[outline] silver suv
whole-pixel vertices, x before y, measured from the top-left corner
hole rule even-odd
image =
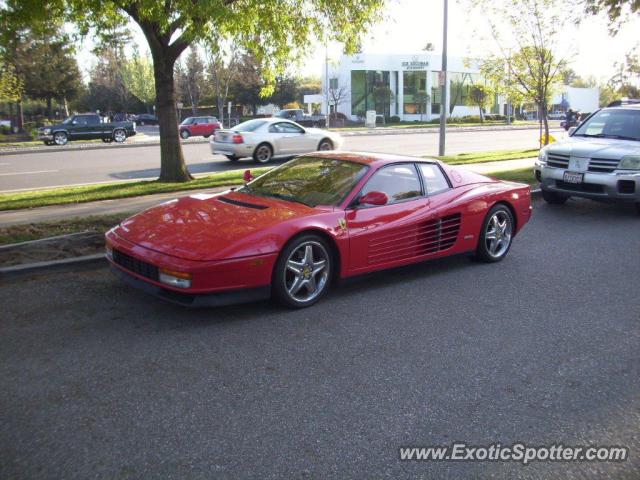
[[[542,196],[549,203],[562,204],[571,196],[582,197],[597,200],[610,200],[634,202],[640,215],[640,104],[622,104],[597,110],[576,128],[571,130],[567,139],[548,145],[540,150],[539,157],[534,168],[536,177],[541,184]]]

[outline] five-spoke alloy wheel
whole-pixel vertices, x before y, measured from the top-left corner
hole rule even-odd
[[[253,156],[255,161],[259,163],[267,163],[272,159],[273,153],[271,146],[265,143],[259,145],[255,150]]]
[[[55,145],[66,145],[68,141],[68,137],[66,133],[64,132],[56,132],[53,137]]]
[[[273,294],[276,299],[287,306],[295,308],[307,307],[317,302],[329,287],[332,270],[332,259],[330,249],[325,240],[316,235],[310,234],[294,239],[283,251],[278,260],[274,273]]]
[[[121,129],[118,129],[113,132],[113,138],[117,143],[121,143],[125,141],[127,137],[125,131]]]
[[[514,220],[510,210],[505,205],[497,204],[488,213],[484,221],[476,253],[477,258],[486,262],[496,262],[502,260],[509,251],[514,233]]]

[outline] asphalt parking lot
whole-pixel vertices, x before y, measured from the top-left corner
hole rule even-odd
[[[318,305],[302,311],[286,311],[268,302],[209,310],[186,310],[159,302],[121,284],[105,270],[39,277],[0,287],[0,478],[290,478],[640,478],[640,373],[640,221],[633,208],[571,200],[563,207],[551,207],[537,201],[532,221],[516,239],[508,257],[500,264],[484,265],[459,257],[363,277],[336,288]],[[630,448],[630,459],[623,463],[542,463],[400,462],[398,447],[449,444],[455,440],[477,445],[504,444],[624,445]]]

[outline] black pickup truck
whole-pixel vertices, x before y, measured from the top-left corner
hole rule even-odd
[[[307,114],[301,109],[283,109],[276,113],[274,117],[287,119],[292,120],[301,125],[309,127],[326,127],[326,119],[324,115],[311,115]]]
[[[96,114],[77,114],[69,117],[59,124],[40,128],[38,131],[38,139],[42,140],[46,145],[65,145],[68,141],[75,140],[102,139],[106,144],[115,141],[119,143],[124,142],[127,138],[136,134],[135,122],[115,122],[111,123],[103,122],[100,116]]]

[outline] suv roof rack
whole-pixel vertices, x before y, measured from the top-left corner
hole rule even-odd
[[[620,99],[622,100],[618,100],[614,101],[607,105],[607,107],[616,107],[624,105],[631,105],[640,104],[640,99]]]

